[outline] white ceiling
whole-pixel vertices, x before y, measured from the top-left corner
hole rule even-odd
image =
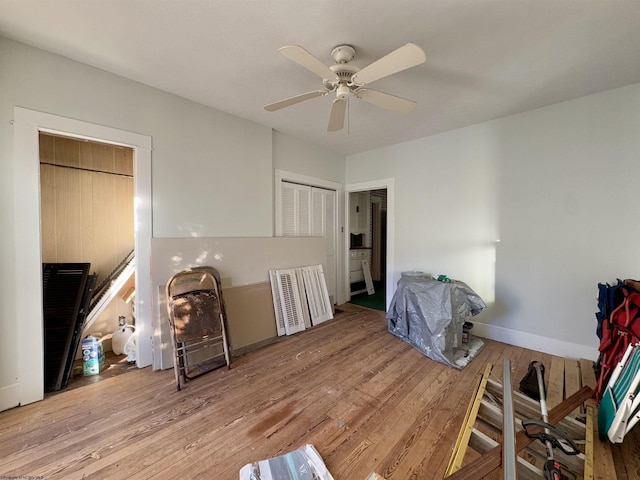
[[[640,81],[640,0],[167,0],[0,0],[0,35],[59,54],[273,128],[346,155],[454,129]],[[420,45],[428,55],[426,63],[370,84],[372,88],[419,102],[414,112],[402,117],[358,100],[350,100],[348,128],[331,134],[326,131],[332,96],[319,97],[276,112],[265,112],[263,105],[322,87],[321,79],[278,53],[279,46],[301,45],[327,65],[331,65],[330,50],[340,43],[356,47],[355,65],[363,67],[409,41]]]

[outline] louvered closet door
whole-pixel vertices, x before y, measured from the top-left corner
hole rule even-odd
[[[324,236],[327,259],[326,268],[324,274],[326,281],[328,293],[336,300],[336,271],[337,267],[336,250],[336,192],[331,190],[312,188],[312,236]]]
[[[337,196],[336,191],[282,181],[282,216],[281,231],[283,236],[325,236],[327,261],[324,271],[328,293],[335,301],[336,297],[336,275],[337,269],[336,240]]]
[[[311,236],[311,225],[312,213],[311,206],[312,202],[311,187],[303,185],[294,184],[286,182],[282,182],[282,236]]]

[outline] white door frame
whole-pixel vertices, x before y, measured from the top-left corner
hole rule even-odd
[[[40,210],[39,133],[43,132],[128,147],[134,149],[134,228],[136,260],[135,264],[136,272],[135,284],[136,292],[136,329],[138,333],[136,364],[139,368],[150,365],[153,359],[152,346],[153,342],[150,259],[151,253],[152,219],[151,190],[151,137],[129,132],[14,106],[14,146],[15,218],[20,220],[15,222],[16,298],[12,300],[15,304],[18,345],[17,350],[19,405],[40,401],[44,396],[42,279]]]
[[[386,309],[388,309],[395,290],[394,279],[394,230],[395,226],[394,209],[394,178],[387,178],[372,181],[348,184],[345,187],[345,198],[344,205],[345,225],[350,225],[349,210],[349,194],[353,192],[368,191],[382,189],[387,189],[387,224],[386,233],[387,239],[386,258],[385,295]],[[349,265],[346,261],[343,270],[343,276],[345,284],[345,294],[347,299],[350,298],[349,286]],[[345,234],[344,241],[344,246],[345,258],[348,258],[350,247],[349,236]]]

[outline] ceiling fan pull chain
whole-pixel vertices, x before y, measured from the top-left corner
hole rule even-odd
[[[350,99],[348,99],[347,102],[347,135],[350,135]]]

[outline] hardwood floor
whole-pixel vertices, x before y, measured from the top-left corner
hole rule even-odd
[[[189,382],[180,392],[176,392],[173,371],[152,372],[148,367],[52,396],[44,401],[0,413],[0,478],[39,476],[48,479],[237,479],[240,468],[247,463],[284,453],[311,442],[317,449],[336,480],[363,480],[372,470],[389,480],[429,480],[442,478],[478,376],[489,361],[495,365],[493,377],[500,380],[503,358],[510,358],[513,367],[512,378],[516,386],[533,358],[550,365],[551,356],[490,341],[480,354],[462,372],[435,362],[387,332],[384,313],[346,304],[335,319],[235,360],[231,370],[219,369]],[[640,479],[638,430],[615,454],[619,480]]]

